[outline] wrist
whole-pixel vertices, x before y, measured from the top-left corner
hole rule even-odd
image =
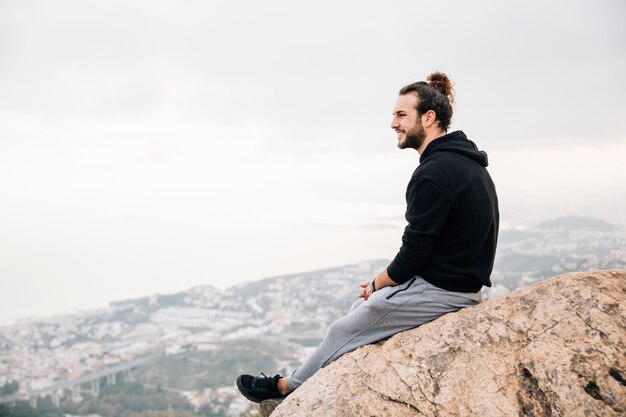
[[[376,291],[377,290],[376,283],[376,278],[374,278],[371,283],[370,286],[372,293]]]

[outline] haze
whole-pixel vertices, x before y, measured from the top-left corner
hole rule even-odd
[[[419,159],[415,150],[398,151],[395,136],[389,125],[398,88],[441,69],[456,83],[457,101],[451,130],[461,129],[490,155],[490,170],[499,192],[503,226],[526,224],[563,215],[586,215],[626,226],[626,98],[626,5],[623,1],[425,2],[417,1],[375,2],[203,1],[3,1],[0,9],[0,320],[106,306],[108,301],[183,290],[196,285],[230,286],[243,281],[394,256],[401,242],[405,187]]]

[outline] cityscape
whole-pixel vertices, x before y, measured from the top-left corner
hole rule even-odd
[[[194,288],[175,294],[158,294],[136,299],[112,302],[108,308],[45,318],[13,321],[0,327],[0,405],[25,401],[35,410],[44,403],[53,409],[69,404],[94,401],[107,389],[121,383],[133,383],[167,392],[178,397],[188,405],[190,413],[217,416],[242,416],[254,412],[251,404],[237,393],[233,383],[238,372],[288,372],[309,354],[323,336],[326,328],[346,311],[354,300],[358,284],[365,277],[372,277],[388,265],[389,260],[369,260],[353,265],[266,279],[239,285],[223,290],[207,286]],[[501,231],[497,257],[492,277],[493,286],[484,290],[484,298],[493,298],[565,272],[626,268],[626,235],[621,228],[595,219],[568,217],[525,228],[508,228]],[[265,347],[263,355],[257,354],[259,345]],[[245,365],[252,369],[240,369]]]

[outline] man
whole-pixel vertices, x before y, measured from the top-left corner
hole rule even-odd
[[[288,377],[240,375],[237,379],[237,385],[241,393],[251,401],[260,402],[267,399],[284,397],[297,388],[316,372],[347,352],[433,320],[442,315],[480,302],[482,286],[491,286],[490,277],[494,261],[499,223],[498,203],[494,185],[486,169],[488,156],[460,131],[447,133],[451,121],[453,96],[452,84],[445,74],[436,71],[428,77],[427,81],[410,84],[401,89],[394,110],[391,126],[397,134],[398,148],[415,148],[420,155],[420,163],[413,174],[407,188],[406,226],[400,250],[389,266],[371,281],[362,282],[359,296],[349,313],[332,324],[326,336],[311,356]]]

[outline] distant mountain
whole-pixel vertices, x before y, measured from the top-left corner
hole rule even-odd
[[[496,259],[491,279],[495,286],[485,292],[490,296],[499,295],[564,272],[583,271],[626,268],[626,235],[620,227],[598,219],[584,217],[568,216],[540,223],[534,227],[521,229],[505,229],[500,232]]]
[[[607,222],[603,220],[594,218],[577,216],[567,216],[558,218],[540,223],[534,227],[541,229],[557,229],[580,230],[588,230],[603,231],[605,232],[619,230],[620,227]]]

